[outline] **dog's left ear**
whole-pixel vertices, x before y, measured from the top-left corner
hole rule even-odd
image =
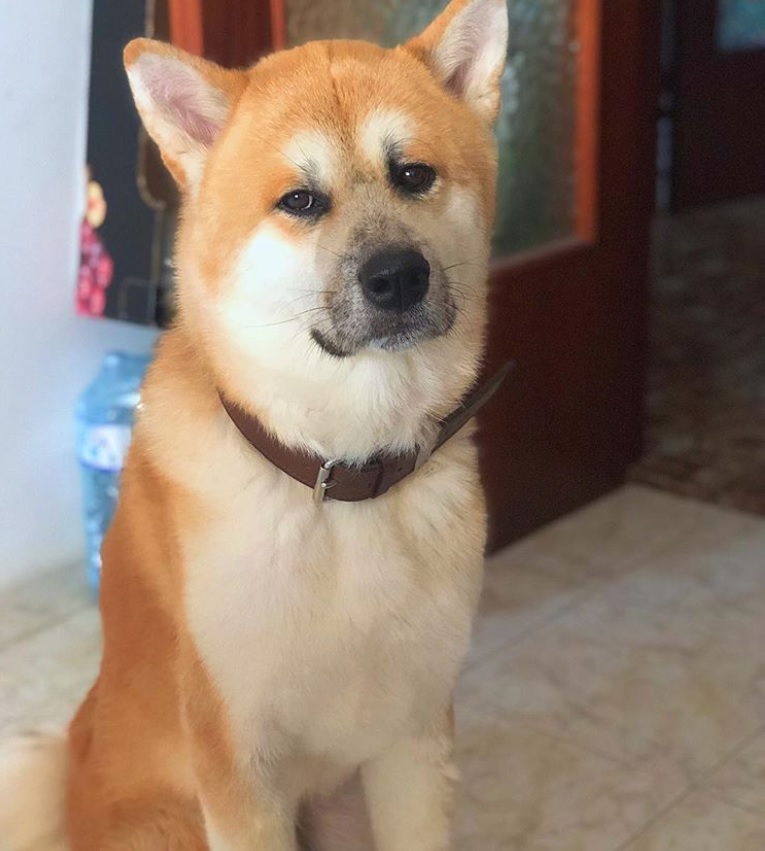
[[[445,10],[419,35],[406,44],[405,48],[420,58],[430,69],[442,85],[452,94],[465,102],[490,124],[496,120],[500,104],[500,79],[505,66],[508,35],[508,16],[506,0],[452,0]]]

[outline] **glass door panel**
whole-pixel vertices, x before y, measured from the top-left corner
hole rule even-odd
[[[511,50],[502,82],[503,106],[497,128],[500,157],[498,207],[494,246],[498,257],[579,235],[582,229],[582,195],[589,191],[584,182],[591,169],[580,170],[583,153],[579,145],[582,120],[591,121],[593,116],[580,116],[581,5],[593,5],[575,0],[510,0]],[[446,5],[446,0],[386,0],[284,0],[286,46],[296,46],[312,39],[341,37],[367,39],[391,46],[404,41],[423,29]]]

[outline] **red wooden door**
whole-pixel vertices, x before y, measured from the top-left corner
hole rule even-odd
[[[168,0],[171,38],[174,44],[194,54],[203,56],[225,66],[236,67],[246,66],[263,54],[284,46],[282,0]]]
[[[675,209],[727,200],[747,195],[765,193],[765,165],[762,160],[765,142],[765,5],[761,0],[677,0],[674,25],[676,35],[668,87],[672,93],[674,136],[673,205]]]
[[[575,202],[572,234],[529,253],[498,260],[494,273],[489,352],[489,368],[510,357],[519,365],[512,380],[482,419],[483,464],[492,516],[491,547],[503,545],[620,484],[642,448],[644,378],[646,361],[649,230],[654,204],[656,119],[659,78],[659,4],[653,0],[578,0],[576,21],[579,62],[575,95]]]
[[[504,105],[498,128],[501,166],[487,371],[512,358],[518,367],[481,418],[482,463],[491,513],[491,546],[496,548],[620,484],[630,463],[640,454],[645,354],[649,223],[653,208],[655,131],[659,70],[659,0],[514,0],[509,4],[513,45],[503,83]],[[222,57],[214,35],[196,34],[205,44],[182,44],[219,59],[241,62],[254,57],[263,44],[263,33],[279,48],[322,36],[365,37],[394,44],[417,32],[446,4],[446,0],[405,0],[383,4],[370,0],[260,0],[260,18],[249,16],[251,55]],[[240,5],[238,0],[217,0],[230,16]],[[189,2],[177,0],[179,8],[190,9]]]

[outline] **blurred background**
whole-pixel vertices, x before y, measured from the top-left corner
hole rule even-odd
[[[497,131],[501,163],[488,369],[510,357],[517,363],[516,373],[482,420],[481,445],[492,519],[492,550],[507,544],[628,481],[765,515],[765,98],[765,1],[749,0],[510,0],[512,45],[502,85],[504,101]],[[0,388],[4,402],[0,423],[0,587],[61,564],[82,562],[87,537],[96,573],[98,535],[110,518],[138,383],[157,334],[172,318],[172,244],[178,199],[156,153],[139,128],[122,69],[121,48],[134,35],[153,35],[230,66],[248,63],[269,50],[324,37],[370,38],[392,46],[419,31],[446,3],[442,0],[102,0],[86,2],[0,0],[0,136],[2,283],[0,287]],[[111,350],[146,356],[142,359],[104,358]]]
[[[765,0],[508,0],[512,34],[497,132],[500,160],[487,373],[509,358],[517,368],[481,416],[479,439],[491,521],[490,557],[472,645],[456,695],[460,787],[455,848],[518,851],[746,851],[765,848],[765,108]],[[438,0],[0,0],[0,598],[0,738],[40,722],[66,724],[99,670],[102,636],[97,606],[101,539],[113,512],[140,384],[155,342],[172,318],[173,245],[178,199],[156,151],[141,132],[123,72],[121,49],[134,35],[156,36],[227,65],[246,65],[264,52],[321,37],[362,37],[394,45],[420,30],[447,2]]]

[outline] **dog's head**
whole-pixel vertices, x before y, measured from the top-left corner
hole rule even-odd
[[[455,0],[419,37],[391,51],[361,42],[317,42],[268,57],[246,71],[225,70],[166,45],[142,39],[128,45],[125,56],[130,82],[142,120],[183,191],[184,207],[177,251],[179,323],[205,350],[219,383],[244,404],[253,406],[283,434],[295,399],[318,420],[324,408],[361,426],[366,417],[412,419],[411,428],[384,441],[409,443],[417,417],[441,415],[457,402],[475,376],[483,347],[487,266],[493,217],[496,156],[492,130],[499,106],[499,82],[506,54],[507,16],[504,0]]]

